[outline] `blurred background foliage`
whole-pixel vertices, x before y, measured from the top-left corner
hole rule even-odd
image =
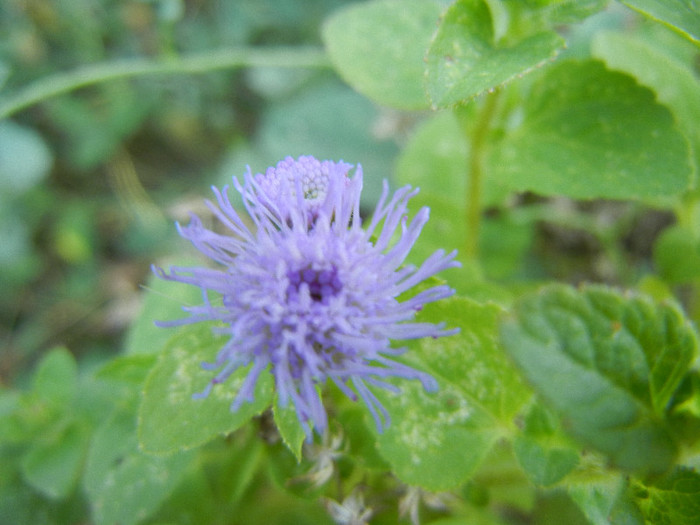
[[[45,100],[0,121],[0,346],[0,377],[5,383],[34,361],[40,351],[61,342],[78,354],[111,352],[118,348],[123,329],[139,311],[139,283],[145,282],[151,264],[158,256],[178,250],[170,245],[176,236],[173,220],[186,220],[189,210],[201,210],[211,184],[224,184],[247,168],[258,172],[288,155],[306,154],[363,163],[370,190],[364,193],[370,201],[382,178],[389,175],[405,126],[400,116],[381,110],[343,84],[325,64],[312,68],[235,68],[196,75],[151,75],[99,83]],[[93,64],[137,58],[161,59],[243,46],[286,48],[309,46],[320,48],[320,22],[345,1],[312,0],[302,3],[291,0],[213,1],[201,0],[10,0],[0,3],[0,83],[3,96],[52,75]]]

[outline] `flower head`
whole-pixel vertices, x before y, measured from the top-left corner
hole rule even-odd
[[[366,403],[380,430],[389,422],[389,415],[367,385],[398,390],[384,379],[391,377],[420,380],[427,391],[438,388],[432,376],[392,359],[406,350],[392,346],[392,341],[454,334],[441,325],[414,322],[415,313],[425,304],[454,294],[445,284],[425,289],[402,301],[400,295],[442,270],[456,265],[455,254],[438,251],[417,267],[404,262],[428,218],[429,210],[423,207],[409,223],[407,216],[407,202],[418,191],[404,186],[390,197],[387,182],[371,219],[364,227],[360,215],[361,167],[350,177],[351,165],[303,156],[296,160],[289,157],[263,174],[246,174],[242,184],[234,177],[234,187],[241,195],[249,220],[244,220],[233,207],[226,191],[213,188],[217,202],[206,204],[229,231],[226,236],[207,229],[195,214],[186,228],[178,225],[179,233],[203,253],[221,265],[220,269],[172,267],[169,273],[155,268],[161,278],[193,284],[203,289],[204,305],[187,308],[191,315],[177,324],[215,320],[222,322],[230,339],[219,352],[214,363],[204,363],[205,368],[219,370],[200,397],[206,396],[214,384],[221,383],[240,367],[250,366],[246,379],[232,402],[232,411],[253,398],[257,378],[268,369],[273,376],[281,406],[291,402],[308,435],[313,428],[322,433],[327,428],[327,418],[318,389],[329,379],[353,400],[360,398]],[[211,291],[221,297],[221,305],[210,301]]]

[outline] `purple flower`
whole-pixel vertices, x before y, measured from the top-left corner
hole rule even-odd
[[[226,236],[205,228],[197,215],[192,215],[190,224],[177,230],[199,250],[222,266],[218,269],[172,267],[169,274],[158,268],[154,269],[161,278],[197,285],[203,290],[204,305],[185,308],[192,316],[168,325],[217,320],[224,324],[223,331],[231,336],[212,363],[203,363],[206,369],[219,370],[200,397],[207,396],[213,385],[224,381],[237,369],[250,365],[246,379],[231,405],[232,410],[253,399],[256,382],[262,373],[272,373],[281,406],[292,403],[308,436],[314,427],[320,434],[327,428],[327,418],[318,389],[330,378],[350,399],[363,399],[381,431],[390,416],[367,385],[398,391],[384,379],[391,377],[420,380],[427,391],[437,390],[437,382],[428,374],[392,359],[406,350],[390,346],[392,341],[449,335],[456,331],[444,329],[444,325],[414,322],[414,316],[426,304],[452,295],[455,291],[444,285],[432,286],[400,301],[403,293],[444,269],[458,265],[454,253],[446,254],[440,249],[418,267],[404,263],[429,216],[428,208],[422,208],[409,223],[407,219],[407,202],[419,191],[404,186],[390,197],[387,182],[372,217],[363,229],[360,213],[361,166],[349,177],[352,166],[303,156],[294,161],[290,156],[262,174],[246,174],[242,185],[234,178],[234,188],[241,194],[248,217],[244,218],[234,210],[224,186],[223,192],[213,188],[218,203],[207,202],[210,209],[229,231]],[[221,298],[217,303],[210,301],[211,291]]]

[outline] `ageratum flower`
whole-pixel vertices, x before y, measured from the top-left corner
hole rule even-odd
[[[390,196],[386,180],[372,219],[363,227],[360,211],[362,172],[359,164],[352,177],[348,176],[353,166],[304,156],[294,161],[290,156],[262,174],[246,174],[242,184],[234,177],[234,188],[241,194],[247,218],[236,212],[226,191],[213,188],[217,203],[207,202],[208,207],[228,231],[225,235],[206,228],[195,214],[187,227],[178,226],[179,234],[220,265],[219,269],[171,267],[169,274],[156,267],[159,277],[199,286],[203,291],[204,305],[184,308],[192,315],[176,324],[219,320],[230,337],[213,362],[202,366],[218,371],[200,397],[207,396],[213,385],[224,382],[235,370],[250,365],[244,383],[232,402],[232,411],[253,398],[257,380],[267,369],[273,376],[281,407],[292,403],[308,436],[314,428],[321,434],[327,428],[327,416],[319,394],[320,387],[329,380],[353,400],[363,399],[381,431],[391,418],[368,385],[398,391],[386,378],[419,379],[428,392],[438,388],[433,377],[393,359],[406,349],[392,346],[392,341],[444,336],[455,333],[442,325],[414,321],[415,315],[425,304],[453,295],[453,290],[442,284],[411,294],[410,289],[444,269],[458,265],[453,254],[439,250],[417,267],[405,261],[429,216],[428,208],[421,209],[410,222],[407,217],[407,203],[418,191],[406,186]],[[214,302],[211,292],[222,299]]]

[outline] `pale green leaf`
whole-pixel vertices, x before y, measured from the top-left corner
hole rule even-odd
[[[19,195],[33,187],[48,175],[53,160],[51,152],[41,136],[35,130],[20,125],[8,120],[3,120],[0,124],[0,199],[13,196]]]
[[[653,258],[656,269],[663,278],[669,283],[676,284],[689,282],[700,277],[700,241],[694,238],[693,232],[688,228],[679,225],[675,225],[666,229],[657,239],[654,246]]]
[[[286,407],[281,407],[276,397],[273,407],[274,420],[281,437],[283,441],[294,455],[299,462],[302,458],[302,446],[306,435],[304,430],[299,421],[298,416],[294,407],[290,402]]]
[[[418,126],[397,160],[395,175],[397,186],[410,185],[421,190],[410,202],[411,208],[414,212],[424,206],[430,208],[430,219],[424,227],[420,238],[410,253],[411,262],[420,263],[438,249],[452,250],[462,248],[466,243],[466,221],[458,219],[466,218],[467,180],[467,142],[457,120],[451,112],[440,112],[424,121]]]
[[[446,12],[432,41],[427,56],[427,89],[432,105],[436,108],[451,107],[465,102],[485,92],[490,91],[542,65],[553,58],[564,46],[564,40],[553,31],[543,30],[514,42],[496,41],[491,13],[484,0],[457,0]]]
[[[155,321],[170,321],[184,318],[188,316],[183,307],[201,304],[202,300],[202,292],[197,286],[169,281],[159,278],[155,275],[150,275],[142,295],[143,302],[139,313],[130,325],[126,334],[124,346],[126,354],[151,354],[160,351],[165,343],[172,337],[172,331],[155,325]],[[178,260],[176,266],[185,266],[196,264],[194,260]],[[175,264],[171,260],[169,264]]]
[[[419,109],[428,107],[428,103],[423,84],[424,57],[441,11],[441,3],[431,0],[377,0],[369,2],[353,4],[338,11],[323,25],[323,39],[331,59],[343,79],[360,92],[378,103],[401,109]]]
[[[395,178],[398,185],[408,184],[421,189],[421,193],[435,194],[454,206],[464,208],[467,196],[468,144],[466,136],[453,112],[443,111],[435,114],[418,125],[397,160]],[[438,207],[434,213],[441,211]]]
[[[63,347],[59,347],[52,350],[44,356],[38,366],[33,379],[33,391],[44,401],[53,405],[66,406],[75,398],[77,379],[77,365],[71,353]]]
[[[572,485],[568,486],[568,492],[572,500],[576,503],[591,525],[645,525],[644,519],[632,500],[626,483],[616,477],[611,477],[605,481]]]
[[[134,355],[121,355],[111,360],[97,372],[98,379],[103,379],[115,381],[135,386],[141,386],[150,370],[156,362],[156,356],[152,354],[138,354]]]
[[[77,422],[72,422],[59,432],[39,437],[23,457],[21,465],[24,477],[30,485],[48,497],[54,499],[64,499],[72,492],[81,469],[89,436],[85,429]]]
[[[161,353],[158,361],[147,378],[139,414],[139,441],[145,451],[155,453],[166,453],[199,446],[219,435],[231,433],[270,406],[272,399],[272,376],[264,371],[257,382],[254,401],[250,403],[246,402],[235,412],[230,411],[231,404],[243,383],[248,367],[236,371],[223,383],[214,387],[206,399],[192,399],[193,394],[202,392],[217,372],[202,370],[201,362],[214,362],[217,352],[228,339],[212,334],[212,324],[204,323],[179,330],[170,340]]]
[[[512,39],[515,35],[530,34],[535,32],[559,27],[563,25],[578,22],[604,8],[609,0],[551,0],[517,1],[485,0],[489,7],[493,18],[494,32],[497,41]]]
[[[653,92],[639,85],[629,76],[607,70],[601,63],[594,61],[564,61],[547,69],[537,81],[525,101],[525,113],[521,124],[507,134],[501,142],[495,144],[487,159],[487,174],[513,190],[528,191],[549,195],[559,194],[575,198],[655,199],[678,195],[686,191],[690,185],[693,171],[688,144],[676,126],[670,111],[655,101]]]
[[[90,447],[83,484],[93,511],[93,516],[97,525],[109,525],[117,523],[127,525],[139,523],[156,511],[164,499],[175,489],[193,458],[193,452],[181,452],[166,456],[151,456],[139,451],[136,433],[136,415],[130,410],[118,410],[102,424],[95,433]]]
[[[624,72],[633,76],[642,84],[654,90],[659,100],[672,110],[675,118],[688,139],[694,154],[695,169],[700,168],[700,91],[700,82],[690,61],[684,62],[670,52],[663,42],[655,42],[652,38],[645,39],[615,32],[601,32],[595,36],[591,44],[592,55],[603,60],[608,68]]]
[[[530,480],[536,485],[547,486],[557,483],[576,467],[579,461],[579,456],[577,452],[569,448],[551,447],[546,446],[532,438],[520,436],[513,443],[515,455]]]
[[[682,34],[697,44],[700,44],[700,7],[697,0],[620,0],[625,4],[634,9],[668,26]]]
[[[513,447],[515,455],[529,479],[537,485],[548,486],[561,480],[579,464],[579,454],[560,433],[559,424],[555,417],[541,405],[533,405],[525,419],[522,433],[518,434],[513,443]]]

